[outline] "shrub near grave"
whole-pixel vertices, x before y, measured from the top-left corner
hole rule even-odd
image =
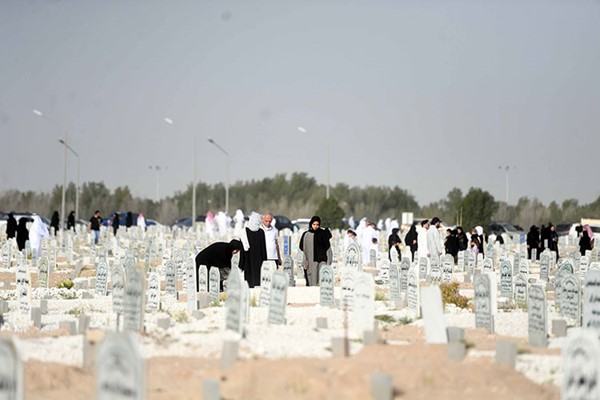
[[[465,308],[465,309],[469,307],[469,299],[465,296],[459,294],[459,282],[452,282],[450,283],[443,283],[439,285],[441,291],[443,304],[453,304],[460,308]]]

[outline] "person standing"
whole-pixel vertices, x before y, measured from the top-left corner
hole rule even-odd
[[[54,211],[53,216],[52,214],[50,226],[52,228],[54,228],[54,232],[55,236],[56,236],[59,229],[59,222],[60,220],[58,211]]]
[[[417,252],[418,248],[418,235],[416,227],[416,222],[413,222],[410,228],[405,237],[405,243],[410,249],[412,256],[411,262],[415,262],[415,253]]]
[[[457,263],[458,259],[458,239],[456,230],[447,229],[446,233],[445,244],[444,242],[445,250],[446,254],[450,254],[454,258],[454,262]]]
[[[10,239],[15,237],[17,232],[17,222],[12,212],[11,211],[8,215],[6,230],[7,238]]]
[[[327,228],[321,228],[321,219],[317,216],[313,216],[310,221],[308,230],[304,232],[300,239],[299,248],[304,254],[302,263],[303,267],[306,272],[307,282],[307,286],[319,286],[319,273],[322,265],[331,265],[332,255],[330,240],[332,236],[331,231]]]
[[[440,239],[439,229],[441,221],[438,217],[433,217],[431,221],[430,227],[427,232],[427,244],[429,252],[431,257],[435,256],[439,258],[443,254],[441,238]]]
[[[532,225],[529,232],[528,232],[526,241],[527,247],[528,259],[531,259],[532,250],[535,249],[536,251],[536,260],[539,256],[540,238],[539,230],[536,225]]]
[[[393,228],[388,238],[388,256],[390,261],[392,261],[391,252],[393,246],[396,250],[399,258],[400,256],[401,258],[401,252],[400,245],[402,242],[398,234],[399,230],[399,228]]]
[[[128,231],[131,227],[133,223],[133,216],[131,211],[128,211],[126,217],[126,228]]]
[[[556,253],[556,259],[559,259],[558,244],[558,234],[557,234],[555,226],[551,223],[550,222],[548,229],[549,229],[548,234],[548,249]]]
[[[146,229],[146,223],[144,215],[140,212],[138,215],[137,222],[137,226],[141,228],[145,231]]]
[[[282,264],[278,242],[278,230],[272,225],[273,217],[273,213],[268,212],[262,216],[262,220],[261,229],[265,232],[266,252],[267,260],[275,261],[276,265],[279,266]]]
[[[117,232],[120,226],[120,222],[119,215],[116,211],[113,216],[112,225],[114,236],[118,235],[117,234]]]
[[[75,211],[71,211],[69,214],[67,222],[67,230],[73,229],[74,231],[75,227]]]
[[[27,217],[23,217],[19,219],[17,228],[16,233],[16,239],[19,251],[21,251],[25,248],[25,244],[29,239],[29,232],[26,225],[27,221]]]
[[[428,242],[427,237],[427,233],[430,227],[429,220],[425,220],[421,221],[421,228],[417,235],[418,249],[418,257],[420,258],[424,257],[425,258],[429,258]]]
[[[580,253],[583,257],[584,256],[587,250],[592,250],[592,242],[589,234],[587,230],[583,229],[582,232],[581,237],[579,241]]]
[[[461,226],[456,227],[456,234],[458,242],[458,251],[463,251],[467,250],[469,241],[466,234]]]
[[[38,257],[41,256],[42,238],[49,238],[49,233],[47,227],[43,222],[39,216],[34,214],[33,217],[33,223],[29,234],[29,238],[31,245],[32,253],[34,252]]]
[[[244,279],[248,282],[249,288],[261,285],[261,270],[262,264],[267,258],[265,232],[260,228],[261,222],[260,213],[252,212],[245,228],[242,233],[241,239],[244,249],[240,256],[240,267],[244,272]]]
[[[89,231],[93,232],[94,236],[94,243],[97,244],[99,239],[100,233],[100,225],[101,227],[103,221],[99,210],[96,210],[93,216],[90,218],[90,222],[88,231]]]

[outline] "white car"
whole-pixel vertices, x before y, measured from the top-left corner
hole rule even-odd
[[[298,227],[298,231],[301,232],[308,230],[310,221],[310,218],[298,218],[300,219],[292,220],[292,223]]]

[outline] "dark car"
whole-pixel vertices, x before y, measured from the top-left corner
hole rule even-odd
[[[487,233],[490,235],[494,234],[496,236],[504,234],[511,238],[512,241],[518,240],[525,235],[525,232],[510,224],[505,222],[493,222],[488,225]]]
[[[284,229],[290,229],[293,233],[295,226],[290,219],[285,216],[281,215],[274,215],[273,217],[275,220],[275,228],[280,231]]]

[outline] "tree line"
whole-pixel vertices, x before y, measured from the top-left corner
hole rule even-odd
[[[258,180],[238,181],[229,188],[230,215],[240,208],[246,215],[253,210],[285,215],[292,219],[312,216],[319,210],[335,210],[335,220],[341,213],[345,217],[354,216],[356,220],[365,217],[375,221],[386,217],[401,219],[402,212],[412,212],[416,218],[438,216],[447,223],[463,225],[467,230],[477,225],[485,226],[491,221],[501,221],[519,225],[526,229],[531,225],[551,222],[555,224],[577,222],[582,218],[600,218],[600,196],[592,203],[580,205],[578,199],[568,199],[559,204],[554,201],[545,206],[536,198],[521,197],[514,206],[495,200],[490,193],[479,188],[470,188],[466,193],[455,187],[444,198],[421,207],[412,194],[398,186],[390,187],[381,186],[351,187],[343,182],[330,187],[330,201],[322,204],[327,188],[302,171],[288,175],[280,174]],[[158,201],[133,196],[127,186],[111,190],[102,182],[86,182],[80,187],[79,202],[79,218],[87,221],[96,209],[100,209],[104,218],[108,217],[115,211],[130,211],[139,212],[164,224],[171,224],[178,218],[191,216],[192,204],[192,185]],[[61,208],[62,186],[57,185],[48,193],[30,191],[8,190],[0,193],[0,211],[28,211],[48,216]],[[211,185],[200,181],[196,186],[196,209],[198,214],[204,214],[208,211],[225,210],[225,188],[222,183]],[[76,185],[70,182],[66,190],[66,211],[75,210]]]

